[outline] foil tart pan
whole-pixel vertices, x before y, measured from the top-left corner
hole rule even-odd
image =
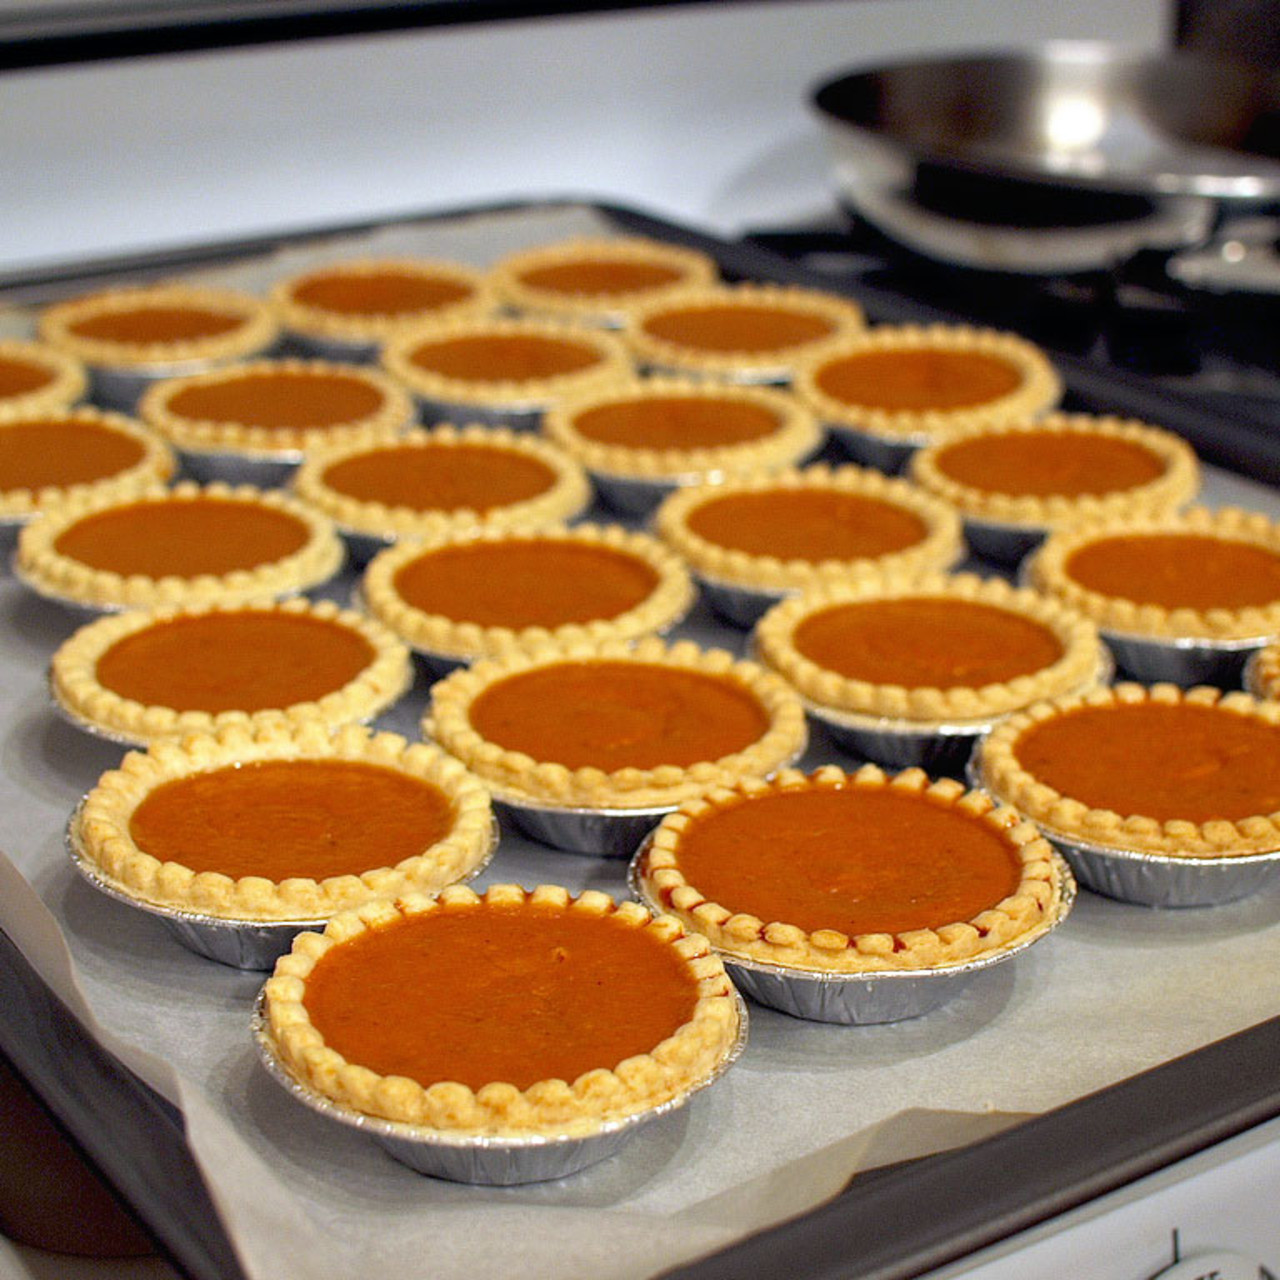
[[[982,720],[915,724],[897,719],[867,716],[825,708],[806,700],[805,709],[810,718],[824,729],[839,748],[853,756],[897,769],[919,767],[932,775],[961,776],[978,740],[990,731],[999,718]]]
[[[710,606],[722,619],[739,628],[750,629],[770,608],[794,593],[786,590],[767,590],[746,587],[718,580],[694,573],[693,578],[701,594]]]
[[[376,362],[381,350],[381,344],[375,341],[347,339],[301,332],[294,330],[285,330],[282,343],[282,354],[293,355],[306,359],[321,359],[344,363],[369,364]]]
[[[1003,564],[1015,564],[1037,549],[1044,540],[1047,531],[1044,527],[983,520],[972,516],[964,516],[963,523],[965,541],[973,553],[983,558]]]
[[[25,515],[0,517],[0,553],[6,556],[11,560],[17,546],[18,538],[22,529],[35,513]]]
[[[231,451],[178,449],[182,476],[203,485],[220,481],[233,486],[247,484],[262,488],[277,488],[285,486],[304,457],[301,449],[257,454]]]
[[[1274,635],[1222,641],[1200,638],[1158,638],[1101,630],[1100,634],[1115,658],[1117,665],[1134,678],[1145,683],[1166,682],[1185,687],[1206,684],[1227,688],[1240,688],[1249,657],[1275,639]]]
[[[665,378],[692,379],[711,384],[726,384],[739,386],[788,387],[792,380],[791,368],[746,368],[711,370],[645,360],[638,367],[643,376]]]
[[[738,989],[757,1003],[804,1020],[849,1025],[871,1025],[901,1021],[925,1015],[943,1005],[992,968],[1020,954],[1059,925],[1070,912],[1076,897],[1076,883],[1068,862],[1054,854],[1061,892],[1057,911],[1037,929],[1000,950],[937,968],[840,974],[810,971],[756,961],[715,948]],[[651,910],[667,909],[652,900],[640,884],[641,849],[632,862],[628,879],[633,893]]]
[[[458,425],[480,424],[487,426],[505,427],[517,431],[535,432],[540,428],[545,406],[531,405],[493,406],[443,400],[417,395],[416,400],[422,422],[427,425],[448,423]]]
[[[668,496],[683,485],[692,482],[686,479],[634,477],[590,470],[589,477],[599,498],[612,509],[622,514],[635,517],[647,516]]]
[[[677,808],[675,804],[635,808],[592,808],[549,805],[529,798],[513,798],[491,790],[491,797],[495,813],[502,819],[536,841],[568,852],[613,858],[630,858],[641,842],[665,815]]]
[[[65,844],[75,868],[84,879],[104,895],[135,909],[157,917],[178,943],[202,957],[242,970],[270,971],[280,956],[288,952],[296,935],[306,931],[323,931],[328,917],[275,921],[249,920],[221,917],[145,901],[135,896],[104,873],[85,852],[77,830],[84,801],[83,797],[75,809],[66,827]],[[492,824],[490,846],[484,858],[457,883],[464,883],[480,874],[492,859],[500,840],[497,821]]]
[[[349,563],[356,566],[364,566],[378,553],[395,544],[397,539],[392,536],[375,534],[335,524],[335,528],[347,547]]]
[[[847,425],[825,422],[824,426],[832,438],[837,441],[847,456],[856,463],[873,468],[889,475],[899,474],[916,451],[929,442],[925,437],[896,439],[858,430]]]
[[[156,366],[117,367],[89,366],[89,401],[99,406],[128,414],[133,413],[141,396],[152,384],[170,378],[200,373],[218,367],[216,362],[202,360]]]
[[[747,1042],[749,1017],[745,1003],[738,997],[739,1027],[735,1043],[716,1069],[685,1091],[657,1106],[601,1125],[597,1130],[585,1135],[484,1135],[458,1134],[368,1116],[324,1096],[296,1079],[278,1056],[265,1018],[264,997],[260,992],[252,1018],[252,1035],[266,1071],[302,1105],[332,1121],[367,1133],[396,1160],[425,1175],[456,1182],[495,1186],[509,1186],[564,1178],[615,1155],[637,1132],[683,1108],[699,1091],[714,1083],[740,1056]]]

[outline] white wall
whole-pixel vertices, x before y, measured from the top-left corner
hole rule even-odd
[[[13,73],[0,78],[0,152],[5,180],[0,203],[0,270],[515,196],[567,194],[609,198],[719,231],[809,216],[829,207],[819,128],[806,107],[808,88],[829,72],[922,52],[1019,46],[1048,38],[1106,38],[1152,48],[1169,38],[1167,0],[806,0],[800,3],[711,4],[432,29],[416,32]]]

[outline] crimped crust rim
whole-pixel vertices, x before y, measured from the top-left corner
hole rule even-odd
[[[342,530],[378,536],[405,537],[445,536],[455,530],[472,527],[534,526],[561,522],[579,514],[590,503],[591,487],[582,466],[557,446],[536,436],[508,428],[471,424],[460,427],[444,424],[430,428],[414,428],[400,433],[392,441],[317,448],[309,453],[291,480],[294,494],[301,500],[334,521]],[[547,465],[554,477],[550,488],[524,501],[494,507],[484,514],[470,509],[451,511],[421,510],[352,498],[329,487],[324,480],[326,470],[334,464],[375,449],[446,447],[457,444],[485,446],[529,456]]]
[[[1259,699],[1280,700],[1280,643],[1271,643],[1258,650],[1246,665],[1246,689]]]
[[[367,567],[360,585],[366,610],[414,648],[437,655],[467,660],[556,644],[594,643],[608,639],[630,640],[646,634],[660,632],[678,622],[692,606],[696,592],[682,561],[653,537],[618,526],[586,523],[570,527],[551,527],[540,530],[468,530],[420,542],[402,543],[377,554]],[[631,608],[614,617],[561,625],[556,628],[488,626],[425,612],[406,601],[395,587],[396,576],[406,565],[434,551],[478,543],[528,542],[541,540],[595,546],[640,560],[658,576],[651,593]]]
[[[0,339],[0,359],[5,358],[18,362],[41,365],[51,373],[51,382],[24,393],[0,397],[0,418],[38,415],[68,408],[82,398],[87,391],[89,379],[84,364],[72,355],[46,342],[23,339]]]
[[[1023,565],[1028,584],[1058,599],[1093,620],[1104,634],[1161,639],[1262,640],[1280,634],[1280,599],[1258,606],[1202,610],[1186,606],[1170,610],[1158,604],[1143,604],[1089,590],[1066,575],[1065,565],[1070,556],[1088,543],[1111,537],[1171,534],[1200,535],[1245,543],[1280,555],[1280,525],[1260,513],[1227,506],[1215,511],[1197,505],[1179,513],[1148,514],[1131,517],[1078,522],[1054,531]]]
[[[698,250],[641,236],[583,236],[518,250],[501,257],[491,266],[490,277],[496,294],[503,303],[526,314],[560,316],[615,327],[624,323],[628,314],[637,305],[696,286],[713,284],[719,277],[718,265],[712,257]],[[643,289],[589,294],[569,294],[532,285],[522,278],[525,271],[599,257],[628,262],[655,262],[681,272],[676,281]]]
[[[565,399],[548,411],[541,426],[544,434],[581,462],[592,473],[628,479],[676,480],[685,483],[792,466],[820,447],[824,434],[811,413],[794,397],[776,388],[708,382],[686,378],[657,376],[642,379],[629,375],[614,383]],[[579,414],[604,405],[669,398],[736,401],[761,407],[776,416],[778,428],[764,437],[744,443],[700,448],[656,450],[597,442],[582,435],[574,425]]]
[[[117,473],[94,480],[65,485],[49,485],[36,490],[25,488],[0,490],[0,518],[31,516],[52,506],[69,501],[92,500],[101,497],[123,497],[168,481],[176,470],[177,462],[168,445],[133,419],[112,411],[86,406],[0,415],[0,436],[7,428],[38,423],[43,419],[97,425],[135,441],[145,450],[137,462]]]
[[[1035,418],[1058,403],[1063,390],[1061,379],[1043,351],[1036,344],[1009,332],[969,325],[877,325],[805,360],[795,372],[794,390],[829,428],[848,429],[897,442],[948,440],[954,432],[985,424],[1008,423]],[[826,394],[816,381],[825,364],[869,351],[897,348],[929,348],[983,353],[1004,359],[1022,374],[1021,384],[1003,396],[987,403],[956,410],[886,410],[878,407],[853,405]]]
[[[561,396],[614,378],[631,367],[626,351],[617,338],[607,332],[563,320],[502,317],[478,318],[462,317],[421,324],[392,336],[380,351],[380,367],[420,399],[447,404],[509,410],[536,410],[548,408]],[[600,359],[584,369],[540,378],[479,381],[451,377],[428,370],[412,362],[411,353],[422,345],[460,338],[488,336],[523,336],[547,338],[594,349]]]
[[[264,351],[278,339],[276,319],[267,303],[251,294],[240,291],[175,282],[106,290],[46,306],[36,321],[41,338],[96,368],[164,368],[204,362],[221,362]],[[157,343],[129,343],[83,337],[71,331],[71,325],[89,315],[130,310],[148,302],[213,310],[240,317],[243,322],[230,332],[196,339]]]
[[[1038,530],[1072,521],[1131,516],[1174,509],[1192,499],[1199,485],[1199,463],[1193,450],[1179,435],[1140,420],[1107,415],[1051,413],[1033,422],[977,426],[957,431],[915,453],[909,463],[911,478],[925,489],[958,508],[966,518]],[[941,469],[937,458],[958,443],[987,436],[1036,435],[1045,432],[1094,436],[1127,441],[1145,447],[1165,464],[1162,474],[1139,486],[1100,494],[1015,495],[979,488],[953,479]]]
[[[55,651],[50,666],[50,688],[55,699],[77,718],[109,734],[139,744],[175,734],[219,732],[233,726],[300,725],[317,719],[329,728],[375,716],[398,699],[414,679],[410,655],[401,641],[380,622],[327,601],[296,599],[230,605],[218,601],[188,606],[133,610],[100,618],[79,628]],[[98,682],[96,663],[112,647],[128,636],[174,619],[244,612],[307,616],[355,631],[369,643],[374,653],[368,665],[347,684],[316,701],[253,712],[231,710],[215,713],[144,704],[120,695]]]
[[[289,1071],[309,1088],[374,1117],[455,1133],[494,1136],[586,1136],[609,1123],[684,1095],[715,1076],[731,1055],[741,1029],[736,995],[720,961],[701,935],[690,933],[670,915],[654,916],[636,902],[617,903],[599,890],[587,890],[573,898],[560,886],[541,885],[530,891],[515,885],[493,885],[481,896],[464,886],[451,886],[434,898],[413,893],[333,916],[323,934],[301,934],[264,987],[265,1013],[270,1042]],[[692,1018],[651,1050],[615,1066],[592,1069],[574,1081],[540,1081],[522,1090],[504,1082],[492,1082],[475,1091],[456,1082],[434,1082],[426,1086],[403,1077],[385,1077],[345,1060],[325,1043],[304,1008],[306,980],[322,955],[366,930],[448,906],[515,906],[522,903],[618,918],[677,950],[698,987]]]
[[[1107,669],[1097,629],[1090,621],[1056,601],[1025,588],[1017,588],[998,578],[985,579],[973,574],[931,574],[909,582],[824,585],[776,604],[758,623],[753,637],[760,660],[783,676],[806,699],[824,710],[898,719],[923,724],[986,719],[1005,715],[1043,699],[1082,690],[1104,679]],[[969,602],[997,608],[1048,627],[1063,648],[1055,663],[1014,679],[982,686],[908,687],[848,678],[815,663],[794,647],[795,628],[807,618],[841,604],[921,597]]]
[[[1149,702],[1171,705],[1186,704],[1220,708],[1229,713],[1256,717],[1271,725],[1280,725],[1280,704],[1257,699],[1249,695],[1201,685],[1188,690],[1164,683],[1147,686],[1126,682],[1080,695],[1040,702],[1000,723],[980,744],[974,762],[979,784],[1042,825],[1050,835],[1059,834],[1105,847],[1171,856],[1229,856],[1280,849],[1280,812],[1232,821],[1221,819],[1202,824],[1177,819],[1162,822],[1141,814],[1121,815],[1111,810],[1095,809],[1062,794],[1024,769],[1016,756],[1016,741],[1031,726],[1085,706],[1098,707]]]
[[[494,820],[487,790],[456,761],[434,747],[350,724],[334,732],[313,721],[299,725],[231,725],[214,734],[193,734],[156,743],[146,752],[129,752],[118,767],[103,774],[77,811],[73,835],[78,847],[108,882],[144,904],[198,912],[231,921],[320,920],[373,899],[410,891],[434,892],[477,871],[489,857],[494,841]],[[303,875],[276,882],[264,876],[233,878],[218,872],[194,872],[179,862],[159,860],[138,846],[129,829],[133,812],[152,790],[167,782],[231,766],[270,760],[327,760],[332,759],[374,764],[429,782],[448,798],[455,817],[448,832],[432,845],[394,865],[317,880]]]
[[[182,452],[230,452],[268,456],[294,453],[323,445],[382,440],[392,437],[416,421],[416,411],[408,392],[376,369],[329,360],[288,358],[250,361],[156,382],[146,389],[137,403],[138,418]],[[318,375],[346,378],[374,389],[381,401],[371,413],[351,421],[311,427],[270,427],[221,419],[193,418],[173,411],[171,401],[186,390],[262,375],[278,375],[285,378]]]
[[[751,382],[789,381],[804,358],[840,344],[851,335],[866,330],[866,313],[853,298],[796,285],[747,282],[687,288],[631,310],[621,334],[637,363],[656,371]],[[774,306],[821,316],[833,324],[832,332],[809,341],[766,352],[711,352],[686,346],[649,334],[643,327],[647,320],[661,311],[723,305]]]
[[[129,609],[214,600],[235,603],[298,592],[327,580],[339,570],[346,554],[330,520],[281,492],[219,483],[202,486],[183,481],[169,490],[161,487],[142,489],[125,497],[69,498],[24,527],[19,536],[14,568],[26,584],[39,593],[92,607]],[[204,497],[263,505],[297,518],[309,535],[301,549],[279,560],[222,575],[154,578],[95,569],[55,551],[54,542],[72,523],[116,506],[144,503],[188,501]]]
[[[1034,825],[1016,812],[950,778],[933,781],[916,767],[891,775],[869,763],[851,774],[830,764],[809,775],[795,769],[782,770],[771,780],[746,778],[691,799],[663,818],[636,860],[640,880],[649,898],[704,935],[722,955],[815,973],[876,973],[931,969],[956,964],[1023,944],[1053,926],[1066,908],[1063,884],[1054,853]],[[748,797],[823,786],[891,789],[909,795],[927,796],[984,823],[1006,839],[1022,863],[1022,877],[1014,892],[973,918],[937,928],[850,936],[836,930],[807,931],[786,921],[766,921],[710,900],[685,878],[679,867],[680,836],[698,817]]]
[[[953,508],[907,481],[852,464],[835,467],[818,463],[802,469],[792,469],[677,490],[662,501],[654,515],[654,527],[659,536],[686,560],[695,574],[720,583],[765,591],[794,591],[854,573],[872,572],[888,577],[903,577],[947,568],[959,559],[963,550],[960,518]],[[736,493],[764,491],[773,488],[833,489],[883,501],[905,508],[923,521],[927,529],[923,540],[900,550],[864,560],[834,559],[814,562],[759,555],[709,542],[688,528],[688,516],[700,503]]]
[[[529,652],[484,659],[452,673],[433,685],[431,702],[423,722],[424,734],[458,757],[505,799],[557,807],[642,808],[676,803],[708,786],[747,773],[767,774],[798,757],[807,741],[804,711],[799,698],[778,675],[721,649],[703,650],[688,640],[669,645],[655,637],[642,637],[633,644],[608,640],[593,644],[549,645]],[[729,756],[688,766],[661,766],[651,769],[628,768],[609,772],[589,767],[571,769],[555,763],[537,761],[484,739],[470,724],[468,713],[471,703],[485,689],[507,677],[542,666],[597,660],[616,660],[670,666],[734,680],[756,698],[770,721],[761,738]]]
[[[380,256],[332,262],[312,267],[275,282],[267,295],[285,330],[308,337],[356,343],[382,343],[395,334],[425,321],[482,314],[496,304],[486,272],[464,263],[445,259],[402,256]],[[424,311],[401,314],[340,313],[297,300],[295,289],[319,277],[338,275],[366,275],[389,271],[441,278],[469,287],[473,291],[468,297]]]

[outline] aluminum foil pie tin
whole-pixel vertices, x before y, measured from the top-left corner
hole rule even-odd
[[[421,420],[428,425],[448,423],[458,425],[479,424],[492,427],[504,427],[516,431],[535,432],[540,428],[545,405],[522,405],[496,406],[454,402],[416,395]]]
[[[1042,527],[984,520],[966,515],[963,520],[964,538],[971,551],[978,556],[1003,564],[1015,564],[1038,548],[1046,536],[1046,529]]]
[[[927,438],[892,438],[858,430],[847,425],[827,422],[825,426],[831,437],[836,440],[850,459],[861,465],[873,468],[890,475],[899,474],[916,451],[928,443]]]
[[[178,449],[183,477],[203,485],[220,482],[235,486],[246,484],[262,488],[276,488],[285,486],[303,458],[302,450],[293,450],[256,454],[228,451]]]
[[[155,366],[115,367],[91,366],[89,370],[90,387],[88,399],[96,405],[129,414],[135,411],[139,398],[152,384],[170,378],[195,374],[217,367],[216,363],[201,360]]]
[[[1068,915],[1076,898],[1076,884],[1068,863],[1055,855],[1061,892],[1056,912],[1036,929],[1007,946],[969,960],[928,969],[878,971],[866,973],[825,973],[756,961],[715,948],[736,986],[755,1002],[804,1020],[849,1025],[868,1025],[895,1022],[922,1016],[942,1006],[989,970],[1013,958],[1057,927]],[[653,911],[667,909],[651,899],[640,884],[641,849],[631,864],[629,880],[634,895]]]
[[[554,806],[528,798],[517,799],[490,791],[494,809],[500,818],[535,840],[565,851],[612,858],[629,858],[644,838],[663,817],[676,808],[675,804],[637,808],[597,808]]]
[[[694,1095],[719,1079],[741,1054],[747,1042],[749,1018],[745,1002],[738,998],[739,1026],[736,1041],[715,1070],[687,1090],[654,1107],[601,1125],[598,1130],[582,1136],[540,1135],[511,1136],[459,1134],[371,1117],[334,1101],[296,1079],[278,1055],[264,1013],[265,998],[260,994],[253,1013],[252,1034],[261,1059],[269,1074],[301,1104],[332,1121],[365,1132],[397,1160],[420,1173],[449,1181],[494,1186],[506,1186],[564,1178],[613,1156],[644,1127],[660,1121],[686,1105]]]
[[[293,330],[286,330],[282,344],[283,354],[291,354],[307,359],[321,359],[344,363],[366,364],[375,363],[381,350],[381,343],[374,341],[337,338]]]
[[[706,577],[695,573],[693,577],[703,597],[714,611],[723,619],[732,625],[744,629],[750,629],[770,608],[794,593],[781,590],[771,591],[745,587]]]
[[[632,477],[590,470],[589,476],[600,499],[612,509],[622,514],[637,517],[648,515],[670,494],[687,481],[671,478]]]
[[[1102,630],[1100,634],[1115,658],[1117,665],[1134,678],[1145,683],[1166,682],[1185,687],[1206,684],[1227,688],[1240,687],[1246,664],[1252,655],[1275,639],[1275,635],[1223,641],[1198,638],[1155,638]]]
[[[993,720],[913,725],[906,721],[841,712],[806,701],[805,708],[811,719],[823,728],[839,748],[853,756],[896,769],[918,767],[933,775],[961,776],[977,741],[994,726]]]

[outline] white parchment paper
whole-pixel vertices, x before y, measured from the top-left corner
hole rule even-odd
[[[0,769],[0,923],[47,981],[112,1052],[184,1111],[191,1147],[252,1280],[296,1280],[359,1275],[404,1280],[492,1277],[640,1277],[720,1248],[749,1232],[804,1211],[834,1194],[858,1170],[963,1144],[1280,1012],[1280,888],[1216,909],[1158,912],[1083,893],[1067,924],[1014,962],[989,971],[949,1005],[910,1023],[859,1028],[812,1024],[753,1007],[749,1048],[724,1079],[662,1124],[643,1130],[619,1157],[561,1182],[500,1189],[455,1185],[423,1177],[398,1164],[364,1135],[329,1124],[287,1097],[258,1064],[248,1033],[250,1008],[263,976],[223,967],[182,949],[157,920],[105,898],[76,876],[63,850],[63,829],[74,804],[122,752],[63,723],[50,708],[45,685],[48,657],[77,624],[69,614],[0,578]],[[602,229],[592,211],[570,208],[479,217],[384,231],[361,245],[361,251],[430,253],[483,263],[507,249]],[[561,853],[508,834],[481,881],[553,882],[626,894],[624,863]],[[321,256],[350,256],[352,244],[337,242],[211,274],[254,289]],[[1275,492],[1214,471],[1205,496],[1280,513]],[[427,694],[422,683],[379,723],[414,737]],[[681,633],[741,650],[743,639],[698,609]],[[817,736],[805,763],[854,763]],[[329,590],[341,598],[350,578]]]

